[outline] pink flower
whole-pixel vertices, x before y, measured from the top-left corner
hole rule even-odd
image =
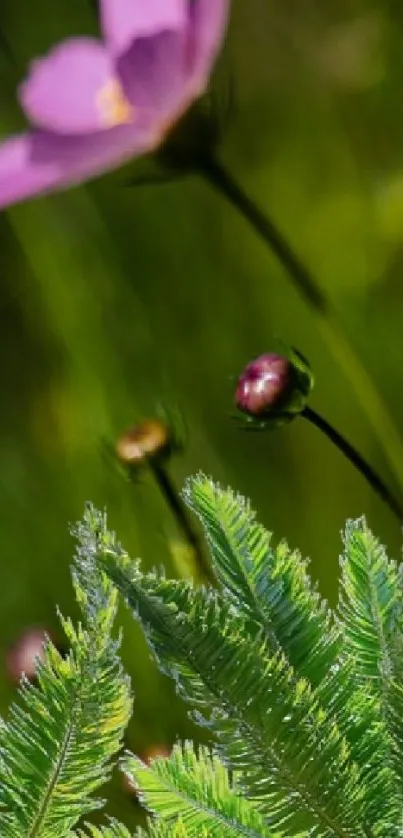
[[[223,38],[228,14],[229,0],[99,0],[104,42],[85,37],[72,38],[55,47],[46,57],[33,63],[29,76],[19,89],[20,102],[32,126],[28,133],[13,137],[0,144],[0,209],[48,191],[65,188],[89,179],[134,157],[153,150],[161,144],[172,126],[194,100],[205,91],[212,67]]]
[[[35,677],[38,662],[44,658],[44,647],[47,636],[46,632],[42,629],[33,627],[25,632],[18,640],[8,652],[6,660],[7,673],[14,684],[18,685],[23,674],[32,681]]]

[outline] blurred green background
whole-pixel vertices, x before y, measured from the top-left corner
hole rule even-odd
[[[126,481],[107,451],[123,429],[163,408],[179,416],[185,432],[185,451],[172,462],[171,472],[177,486],[199,469],[249,496],[265,526],[312,558],[312,571],[325,597],[336,598],[340,533],[346,519],[363,513],[393,555],[399,559],[401,538],[398,524],[346,461],[302,419],[273,434],[243,434],[231,417],[234,381],[248,359],[272,347],[275,335],[296,346],[309,358],[317,381],[311,404],[337,426],[394,485],[401,461],[393,474],[354,392],[325,343],[315,315],[292,288],[288,277],[240,216],[199,179],[187,179],[161,186],[126,188],[127,172],[118,171],[86,186],[20,206],[0,215],[1,274],[0,311],[2,360],[0,366],[0,585],[2,593],[0,616],[0,709],[4,712],[13,694],[4,661],[7,648],[25,629],[38,624],[57,634],[56,602],[65,613],[75,614],[69,575],[73,544],[67,526],[81,516],[86,499],[108,509],[109,520],[130,552],[150,566],[162,563],[176,574],[175,548],[181,535],[152,480],[146,476],[134,486]],[[221,156],[247,190],[276,219],[336,307],[348,335],[383,396],[396,426],[403,429],[402,368],[403,262],[403,8],[394,0],[308,0],[302,1],[234,0],[229,37],[214,81],[218,91],[232,79],[236,103],[222,142]],[[97,32],[91,0],[35,0],[2,0],[0,69],[1,85],[0,129],[4,136],[23,127],[14,92],[30,61],[67,35]],[[194,734],[181,706],[150,660],[139,633],[126,613],[124,655],[137,698],[128,743],[139,752]],[[112,811],[130,813],[131,802],[116,787],[112,793]]]

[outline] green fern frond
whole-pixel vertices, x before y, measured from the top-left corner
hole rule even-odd
[[[316,692],[318,700],[322,706],[326,706],[328,712],[333,718],[340,732],[349,743],[350,757],[360,768],[361,781],[364,788],[363,808],[366,822],[372,825],[375,835],[390,838],[395,834],[390,827],[390,823],[396,823],[402,808],[401,787],[392,765],[391,739],[384,723],[380,720],[379,701],[364,686],[358,687],[354,680],[354,660],[343,660],[334,670]]]
[[[356,681],[367,685],[370,681],[375,692],[381,697],[394,666],[395,644],[396,636],[401,632],[403,608],[403,590],[401,572],[395,562],[388,560],[384,549],[369,530],[364,519],[347,523],[344,539],[344,553],[341,560],[342,573],[339,611],[344,640],[343,645],[344,654],[353,658]]]
[[[46,643],[44,659],[37,668],[37,687],[24,680],[21,685],[1,738],[0,783],[0,838],[64,838],[81,818],[102,805],[102,801],[91,796],[110,776],[113,758],[121,747],[122,736],[131,712],[130,684],[123,671],[118,655],[120,642],[110,638],[116,611],[116,592],[105,574],[101,574],[95,563],[98,530],[105,529],[104,517],[88,508],[84,522],[75,530],[79,543],[73,577],[74,586],[82,614],[81,621],[76,628],[69,619],[61,619],[71,647],[69,654],[64,659],[50,641]]]
[[[223,588],[223,595],[232,599],[237,610],[249,617],[257,630],[262,625],[274,647],[279,646],[298,673],[308,678],[315,687],[319,705],[330,713],[350,747],[352,760],[358,763],[365,778],[365,791],[367,818],[390,816],[393,803],[398,801],[395,777],[388,766],[386,730],[380,726],[378,708],[368,694],[362,695],[353,676],[348,656],[344,652],[343,625],[336,626],[334,617],[313,588],[307,574],[307,565],[296,552],[291,552],[284,542],[275,549],[270,546],[271,535],[256,520],[247,500],[229,490],[224,490],[203,475],[188,481],[184,498],[203,523],[212,552],[215,570]]]
[[[180,818],[172,823],[167,822],[162,820],[150,821],[147,831],[139,828],[133,838],[190,838],[190,835],[186,826]],[[211,833],[204,828],[198,833],[198,838],[211,838]]]
[[[361,695],[360,719],[361,725],[366,724],[367,742],[372,735],[373,746],[367,748],[367,788],[383,786],[385,798],[395,802],[397,812],[403,810],[402,765],[403,723],[403,697],[402,693],[403,675],[402,653],[403,603],[402,571],[395,562],[388,560],[384,549],[370,531],[364,518],[347,523],[344,539],[344,553],[341,560],[342,573],[339,603],[339,618],[344,640],[341,658],[343,664],[350,662],[350,690],[344,689],[345,704],[350,732],[355,728],[351,721],[359,715],[351,710]]]
[[[390,680],[388,694],[388,699],[386,708],[387,720],[387,728],[392,740],[391,753],[391,761],[395,772],[399,782],[400,798],[400,811],[403,811],[403,805],[401,801],[403,785],[403,635],[396,642],[396,663],[393,674]]]
[[[199,838],[204,829],[211,838],[237,838],[241,835],[247,838],[273,838],[273,833],[268,828],[263,817],[253,805],[234,788],[234,777],[231,783],[227,769],[222,764],[217,756],[212,756],[206,748],[200,748],[197,756],[191,743],[186,743],[181,747],[176,745],[170,758],[157,758],[148,765],[143,764],[139,759],[131,755],[127,756],[122,764],[124,770],[138,787],[141,801],[152,814],[156,814],[160,820],[174,822],[180,818],[186,828],[188,838]]]
[[[132,838],[131,834],[125,826],[112,818],[107,826],[100,827],[90,824],[86,825],[84,829],[70,834],[67,838]]]
[[[214,591],[195,590],[189,585],[159,578],[152,574],[142,575],[137,566],[131,567],[127,557],[122,561],[107,550],[100,558],[141,621],[147,637],[163,670],[174,678],[179,691],[197,712],[197,720],[210,726],[216,734],[220,753],[231,768],[241,772],[244,792],[257,802],[270,827],[288,834],[312,829],[316,835],[349,836],[365,835],[365,792],[362,785],[359,767],[350,760],[350,749],[334,722],[319,705],[308,681],[296,678],[294,672],[282,655],[273,656],[265,638],[251,637],[248,631],[249,622]]]
[[[308,678],[313,685],[320,683],[335,660],[341,644],[341,637],[328,608],[312,585],[307,572],[307,563],[297,551],[291,551],[284,541],[276,547],[271,547],[271,534],[257,523],[249,502],[229,489],[225,490],[204,475],[200,474],[187,482],[184,493],[185,500],[202,522],[211,551],[213,566],[226,596],[230,597],[238,610],[250,619],[256,632],[264,629],[274,651],[281,649],[300,676]]]
[[[97,827],[89,824],[84,830],[78,832],[70,833],[68,838],[191,838],[191,836],[182,820],[180,818],[173,823],[169,823],[162,821],[149,821],[147,830],[143,829],[139,827],[133,835],[129,832],[125,826],[116,821],[111,821],[107,827]],[[198,838],[211,838],[211,833],[203,829],[198,834]],[[244,838],[248,838],[247,833]]]

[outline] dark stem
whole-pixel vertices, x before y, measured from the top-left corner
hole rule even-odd
[[[301,414],[306,419],[312,424],[323,432],[326,436],[353,465],[364,477],[380,498],[386,503],[389,508],[397,517],[402,524],[403,522],[403,506],[400,502],[392,493],[382,479],[372,467],[356,449],[330,424],[314,410],[309,407],[305,407]]]
[[[156,460],[151,458],[149,464],[151,470],[177,522],[193,552],[198,567],[205,579],[216,585],[216,580],[206,559],[204,553],[198,534],[194,527],[186,508],[172,483],[171,479],[164,465]]]
[[[251,225],[254,230],[269,247],[286,270],[295,288],[305,301],[311,304],[318,317],[318,324],[331,351],[350,382],[392,470],[398,478],[400,487],[403,493],[403,445],[399,431],[389,414],[388,410],[371,377],[338,320],[337,313],[309,270],[305,266],[282,233],[268,216],[249,197],[221,161],[211,156],[199,160],[198,171],[218,193],[222,195]],[[344,451],[366,477],[370,483],[402,519],[402,508],[391,496],[384,484],[359,457],[359,462],[351,456],[353,452],[345,441]]]
[[[200,171],[208,180],[213,187],[221,192],[233,206],[237,208],[270,247],[289,274],[296,288],[312,305],[319,312],[324,315],[329,315],[330,309],[327,299],[308,270],[290,246],[285,238],[270,219],[248,196],[234,179],[228,170],[217,160],[213,158],[207,158],[201,163]]]

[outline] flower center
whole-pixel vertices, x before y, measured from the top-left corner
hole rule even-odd
[[[134,110],[127,98],[121,85],[117,79],[110,79],[98,93],[96,99],[96,103],[97,107],[100,112],[102,120],[104,126],[110,128],[121,124],[130,123],[134,117]]]

